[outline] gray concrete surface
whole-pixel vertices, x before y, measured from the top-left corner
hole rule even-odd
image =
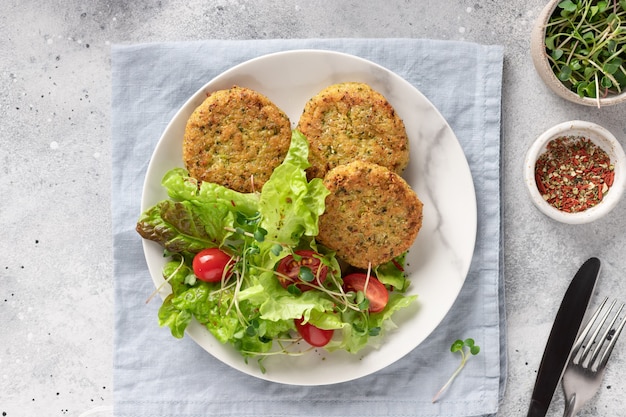
[[[540,214],[529,201],[522,179],[522,163],[527,148],[535,137],[554,124],[575,118],[597,122],[612,131],[622,143],[626,143],[626,106],[597,109],[570,104],[550,93],[538,78],[530,60],[528,41],[533,21],[543,7],[544,0],[476,1],[340,1],[216,0],[61,1],[3,0],[0,6],[0,222],[0,416],[77,416],[88,410],[112,404],[112,313],[113,307],[110,202],[110,44],[205,39],[327,38],[332,37],[405,37],[462,40],[505,46],[502,116],[502,188],[509,367],[507,390],[498,416],[525,415],[545,340],[567,283],[579,265],[590,256],[598,256],[605,262],[597,296],[612,295],[626,300],[625,274],[626,270],[626,204],[620,204],[609,217],[587,226],[558,225]],[[616,350],[599,395],[581,412],[581,416],[620,416],[626,385],[619,374],[626,372],[626,340]],[[563,403],[562,394],[558,392],[549,416],[561,416]]]

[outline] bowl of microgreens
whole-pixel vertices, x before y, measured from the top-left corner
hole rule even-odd
[[[525,161],[524,176],[532,201],[540,211],[549,217],[560,222],[570,224],[580,224],[592,222],[606,215],[617,205],[622,196],[626,182],[626,157],[620,144],[613,134],[603,127],[591,122],[574,120],[555,125],[540,135],[528,150]]]
[[[558,95],[572,102],[590,106],[602,107],[616,104],[626,101],[626,0],[551,0],[545,7],[537,19],[531,35],[531,54],[536,70],[545,83]]]

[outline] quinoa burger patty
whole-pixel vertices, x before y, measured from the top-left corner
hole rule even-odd
[[[251,89],[235,86],[231,88],[213,92],[194,111],[187,122],[183,142],[183,158],[185,165],[191,176],[199,180],[217,183],[240,192],[249,192],[260,189],[269,178],[275,167],[281,163],[286,155],[291,141],[291,126],[288,116],[265,96]]]
[[[316,240],[337,252],[337,256],[352,266],[366,269],[369,264],[373,267],[389,261],[405,252],[413,243],[422,225],[422,203],[414,192],[402,177],[386,168],[375,164],[361,161],[355,161],[348,164],[337,166],[324,177],[324,185],[331,191],[326,200],[326,210],[319,220],[319,233]]]
[[[297,128],[306,136],[310,143],[309,161],[311,165],[307,172],[309,178],[323,178],[327,172],[336,166],[358,160],[362,160],[378,164],[400,174],[407,165],[409,158],[409,150],[408,139],[404,124],[386,98],[365,83],[347,82],[332,85],[322,90],[306,103]]]

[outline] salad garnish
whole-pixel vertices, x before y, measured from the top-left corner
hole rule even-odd
[[[432,400],[433,404],[437,401],[443,392],[448,388],[463,369],[470,356],[477,355],[480,351],[480,347],[476,345],[474,339],[468,338],[464,340],[458,339],[452,343],[450,350],[452,353],[459,352],[461,356],[461,363],[441,389],[436,393]]]
[[[260,365],[264,357],[278,354],[299,355],[311,349],[322,347],[329,351],[340,349],[355,353],[367,346],[376,346],[386,330],[396,327],[391,318],[393,313],[411,304],[417,296],[404,294],[409,284],[403,271],[404,255],[367,271],[350,271],[344,275],[334,252],[316,242],[319,216],[324,213],[327,190],[320,179],[307,180],[305,171],[308,166],[308,140],[294,129],[288,154],[259,192],[240,193],[217,184],[197,181],[183,168],[174,168],[167,172],[162,181],[169,197],[146,210],[139,218],[136,229],[142,237],[160,243],[168,260],[163,268],[164,281],[154,293],[172,287],[158,312],[159,325],[168,326],[174,338],[182,338],[190,322],[195,319],[204,326],[222,343],[229,343],[246,358],[258,357]],[[381,287],[385,294],[377,296]]]

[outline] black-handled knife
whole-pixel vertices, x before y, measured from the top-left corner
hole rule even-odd
[[[562,376],[570,356],[571,350],[577,336],[595,286],[601,265],[600,260],[594,257],[587,260],[580,268],[572,280],[565,294],[554,321],[539,368],[537,377],[533,391],[527,417],[545,417],[554,393]]]

